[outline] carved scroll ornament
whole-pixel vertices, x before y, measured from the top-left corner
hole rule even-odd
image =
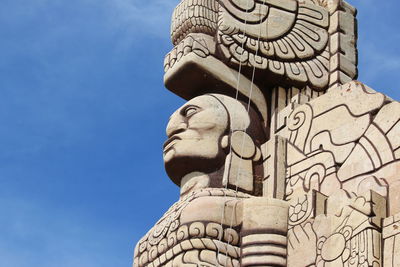
[[[175,48],[166,56],[164,65],[166,73],[165,79],[166,85],[170,90],[175,91],[172,80],[174,75],[182,70],[180,65],[190,64],[192,57],[200,59],[197,65],[201,63],[201,58],[214,57],[234,68],[242,68],[246,76],[251,77],[251,68],[257,70],[256,83],[265,84],[270,87],[276,85],[285,85],[310,86],[314,89],[322,91],[332,86],[350,81],[357,76],[357,55],[356,48],[355,9],[343,1],[254,0],[183,0],[176,8],[172,17],[171,36]]]
[[[356,25],[354,8],[342,0],[182,0],[176,8],[172,17],[171,36],[174,47],[164,60],[165,73],[164,81],[167,88],[189,101],[171,115],[166,131],[167,139],[163,148],[163,158],[168,176],[180,189],[180,198],[139,242],[135,249],[134,266],[246,266],[333,267],[344,266],[389,267],[400,266],[400,103],[354,80],[357,75]]]

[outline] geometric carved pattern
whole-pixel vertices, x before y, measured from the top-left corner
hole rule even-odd
[[[257,69],[256,81],[264,80],[276,81],[281,85],[307,85],[319,91],[351,81],[357,76],[357,62],[355,18],[355,9],[342,0],[333,2],[319,1],[263,0],[182,0],[175,10],[172,17],[171,34],[172,41],[175,47],[166,57],[164,66],[166,72],[174,72],[173,65],[183,57],[192,52],[200,56],[205,57],[212,55],[236,69],[239,64],[245,69]],[[195,35],[203,35],[198,41],[204,40],[204,36],[209,36],[212,41],[199,45],[203,51],[200,55],[193,46],[196,42],[184,40],[188,37],[193,39]]]
[[[255,266],[256,263],[261,265],[268,264],[275,264],[275,266],[286,266],[287,244],[286,238],[287,240],[286,234],[281,233],[271,230],[267,230],[260,234],[255,233],[242,236],[241,251],[241,266]]]
[[[329,14],[324,8],[314,5],[300,4],[294,1],[279,2],[275,1],[254,1],[251,6],[255,13],[261,13],[266,17],[261,17],[243,12],[232,5],[230,0],[222,1],[225,8],[220,11],[218,34],[219,47],[227,59],[232,63],[240,63],[245,66],[254,67],[258,69],[266,69],[279,76],[285,75],[290,79],[296,82],[304,83],[308,81],[313,87],[321,88],[327,85],[320,82],[328,82],[323,77],[328,75],[329,57],[328,36]],[[278,23],[282,21],[286,23]]]
[[[396,152],[400,144],[398,140],[398,127],[400,127],[400,102],[388,102],[385,96],[357,82],[351,82],[340,87],[333,89],[327,93],[297,108],[289,115],[287,125],[288,129],[287,162],[287,197],[292,198],[297,183],[302,194],[312,189],[319,191],[326,195],[330,195],[331,191],[340,188],[346,188],[346,184],[355,184],[351,180],[361,175],[376,171],[381,167],[400,159]],[[307,198],[310,203],[311,194],[307,194]],[[305,198],[299,195],[298,200]],[[314,180],[314,184],[309,183]]]
[[[391,100],[360,83],[355,81],[333,89],[321,96],[293,110],[287,120],[287,132],[280,132],[287,137],[286,162],[287,166],[285,199],[290,203],[289,214],[289,266],[305,266],[296,264],[296,249],[310,243],[310,236],[314,236],[312,240],[316,239],[315,255],[311,254],[315,249],[308,249],[309,263],[318,266],[382,266],[383,262],[382,247],[383,246],[381,220],[387,216],[386,211],[392,214],[399,212],[398,194],[390,194],[391,190],[396,190],[400,182],[398,174],[400,163],[399,147],[400,125],[400,103]],[[387,243],[394,247],[394,237]],[[294,237],[301,236],[303,240]]]
[[[355,17],[356,9],[343,1],[338,1],[339,5],[332,9],[331,10],[329,33],[330,37],[330,76],[329,87],[331,88],[349,82],[354,79],[356,79],[357,73],[357,49],[355,45],[357,41],[357,33]]]
[[[195,201],[206,197],[212,197],[226,201],[232,198],[246,198],[250,196],[240,193],[236,193],[232,190],[210,189],[203,189],[192,193],[174,204],[155,225],[138,243],[135,249],[135,257],[134,262],[135,266],[180,266],[184,264],[194,264],[201,263],[201,266],[217,266],[217,261],[224,266],[239,266],[239,232],[236,226],[231,228],[229,224],[222,224],[218,221],[207,221],[207,219],[201,222],[197,221],[189,222],[182,221],[182,213],[185,217],[185,209]]]
[[[290,267],[303,266],[343,266],[382,266],[382,236],[380,226],[380,221],[387,215],[378,211],[386,205],[384,198],[376,193],[372,192],[360,197],[349,198],[343,190],[339,190],[333,195],[327,199],[324,214],[317,215],[315,219],[302,225],[298,225],[292,228],[289,232],[289,247],[288,258]],[[305,258],[300,256],[305,254]]]

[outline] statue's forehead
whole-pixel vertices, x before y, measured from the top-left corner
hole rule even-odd
[[[203,110],[212,110],[219,113],[219,110],[224,111],[225,111],[225,108],[220,101],[218,101],[215,97],[208,95],[203,95],[194,98],[190,100],[184,104],[177,110],[176,110],[172,116],[180,114],[182,110],[183,110],[190,106],[195,106],[200,108]]]
[[[186,109],[187,107],[191,106],[195,106],[200,108],[203,110],[211,110],[216,113],[221,113],[218,111],[224,111],[222,112],[226,113],[225,107],[223,106],[221,102],[216,99],[215,97],[208,95],[204,95],[193,98],[184,104],[179,108],[170,116],[170,120],[175,117],[181,115],[182,111]]]
[[[223,107],[220,101],[218,101],[215,97],[208,95],[204,95],[193,98],[189,101],[184,105],[183,104],[182,108],[188,105],[195,105],[204,108],[223,108]]]

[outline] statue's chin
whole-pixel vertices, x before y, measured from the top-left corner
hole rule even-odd
[[[173,149],[164,154],[164,159],[165,169],[169,177],[176,185],[181,186],[181,181],[184,176],[192,172],[196,172],[196,166],[191,165],[192,160],[188,157],[177,157],[175,152]]]
[[[185,176],[190,175],[193,173],[200,173],[215,176],[214,174],[219,173],[221,169],[223,169],[225,158],[219,157],[212,158],[192,157],[187,156],[183,157],[177,157],[174,151],[164,154],[164,159],[165,169],[169,177],[176,185],[181,186]]]

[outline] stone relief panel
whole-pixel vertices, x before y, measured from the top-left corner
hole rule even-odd
[[[386,215],[385,208],[386,202],[385,198],[372,191],[358,197],[355,196],[351,197],[343,190],[338,190],[335,194],[325,200],[324,213],[318,215],[312,220],[304,224],[300,224],[295,226],[289,230],[288,239],[288,266],[382,266],[382,241],[381,222]],[[301,255],[306,255],[306,257],[301,257]]]
[[[384,243],[388,242],[387,247],[395,248],[395,236],[386,242],[382,220],[391,215],[386,223],[394,221],[393,216],[399,213],[399,205],[398,186],[400,182],[399,171],[398,143],[395,141],[400,133],[397,129],[400,122],[399,102],[394,101],[358,82],[355,81],[333,89],[313,100],[296,108],[287,116],[287,131],[278,132],[286,141],[286,179],[285,198],[289,203],[289,245],[288,266],[385,266],[383,252],[387,262],[395,262],[397,258],[395,250],[384,250]],[[299,253],[308,254],[308,265],[302,265],[304,258],[298,264]],[[315,243],[317,253],[313,253],[314,249],[304,249]],[[339,250],[338,244],[342,244]]]
[[[165,80],[166,86],[171,90],[176,92],[175,84],[172,80],[175,75],[182,76],[183,67],[195,64],[202,65],[202,58],[214,57],[235,69],[239,68],[249,79],[252,75],[252,68],[257,72],[255,76],[256,84],[279,85],[310,85],[314,90],[323,91],[330,87],[348,82],[357,77],[357,60],[355,16],[356,10],[344,1],[340,0],[332,1],[252,0],[183,0],[176,8],[172,17],[171,32],[171,38],[175,48],[165,57],[164,68],[166,73]]]
[[[399,112],[395,110],[400,104],[391,100],[358,82],[351,82],[335,89],[293,110],[288,119],[287,146],[286,199],[292,203],[290,210],[294,212],[290,215],[292,225],[300,224],[312,215],[314,190],[329,196],[338,189],[344,189],[351,193],[358,195],[363,193],[370,188],[388,197],[387,186],[398,184],[398,179],[391,169],[396,168],[399,157],[395,155],[398,147],[394,137],[399,135],[394,133],[399,123]],[[398,213],[396,198],[389,198],[389,205],[393,207],[391,213]],[[379,177],[373,172],[379,172]],[[383,167],[383,171],[378,171]]]

